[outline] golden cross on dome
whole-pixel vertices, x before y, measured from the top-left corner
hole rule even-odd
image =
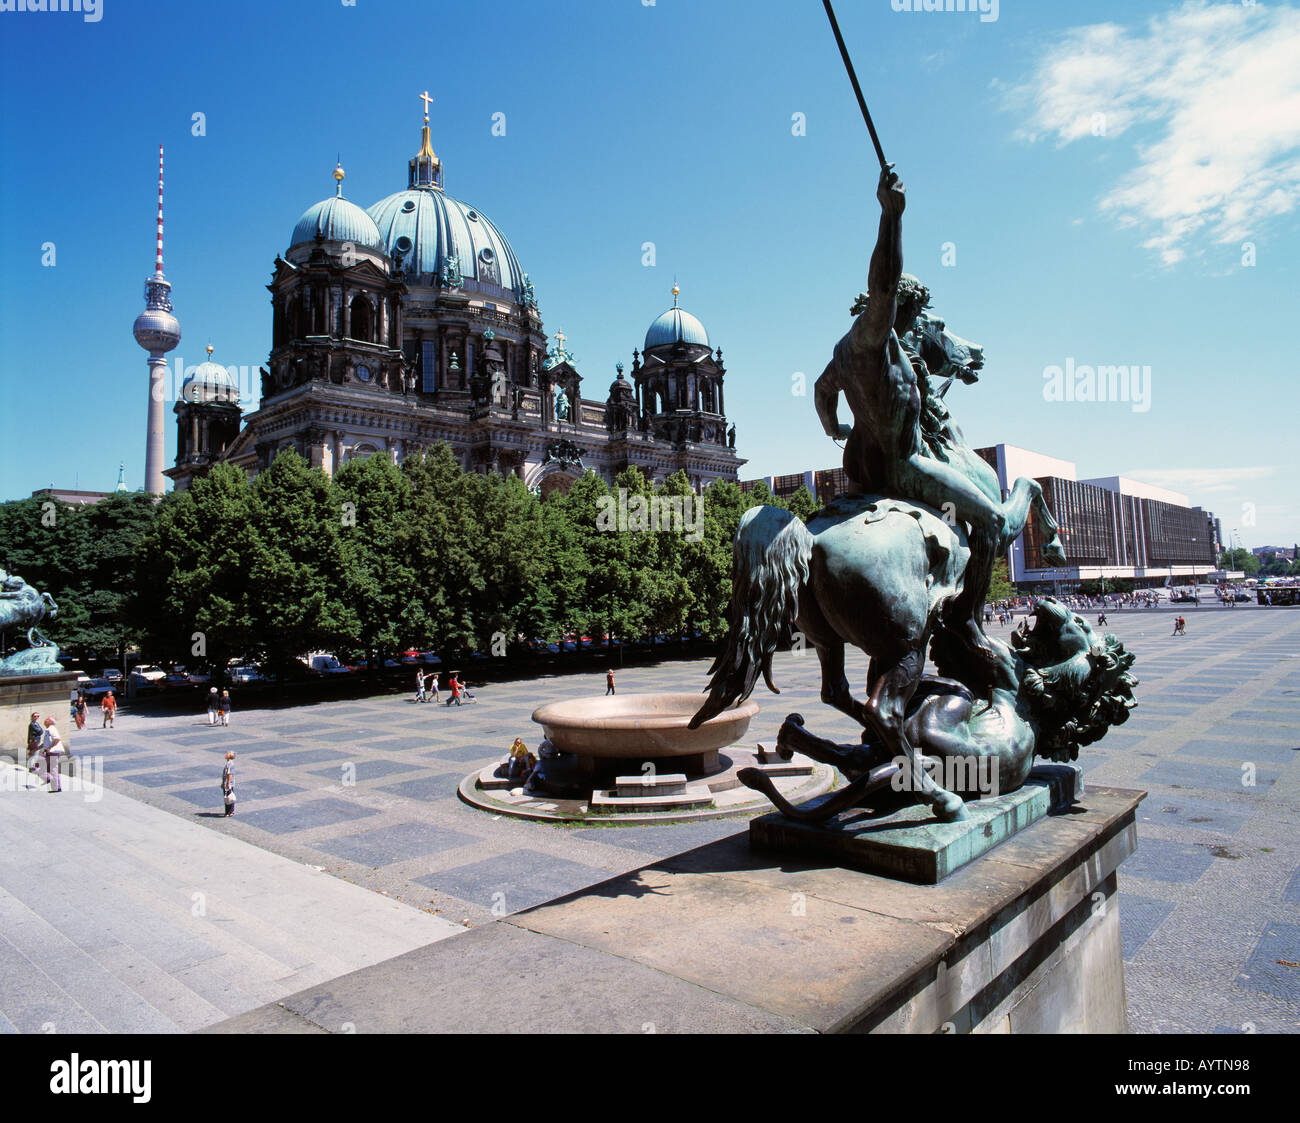
[[[419,95],[420,99],[424,102],[424,123],[428,124],[429,105],[434,99],[430,96],[426,90],[422,95]]]
[[[557,358],[563,358],[564,352],[564,344],[567,339],[561,328],[555,334]]]

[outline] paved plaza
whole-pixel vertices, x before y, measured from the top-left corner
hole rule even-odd
[[[102,759],[105,799],[5,789],[0,889],[6,969],[0,977],[0,1029],[32,1030],[64,1018],[43,1008],[91,1011],[80,1029],[192,1029],[358,967],[744,829],[744,819],[622,828],[562,827],[498,817],[463,805],[455,791],[465,774],[503,757],[514,736],[538,740],[528,715],[545,701],[604,694],[603,671],[482,686],[474,706],[415,705],[408,693],[290,708],[256,708],[256,695],[238,696],[231,728],[209,727],[204,713],[124,711],[115,731],[89,727],[74,739],[78,756]],[[1089,783],[1150,791],[1138,814],[1140,849],[1120,870],[1120,902],[1131,1024],[1137,1032],[1295,1032],[1300,1022],[1300,725],[1300,611],[1245,609],[1188,611],[1188,635],[1173,638],[1170,611],[1113,613],[1109,627],[1137,654],[1139,706],[1129,722],[1080,757]],[[783,695],[754,694],[763,707],[749,738],[770,744],[785,713],[799,709],[817,733],[849,740],[857,730],[818,702],[816,657],[779,654],[773,673]],[[621,670],[620,693],[694,690],[704,685],[707,659]],[[218,781],[224,751],[237,751],[239,814],[222,819]],[[212,919],[189,915],[208,877],[231,924],[214,937]],[[265,953],[255,985],[239,986],[239,964]],[[190,943],[169,960],[163,953],[173,924]],[[286,951],[279,957],[257,945],[274,931]],[[852,655],[849,676],[861,683],[866,660]],[[223,984],[202,964],[221,955]],[[177,1017],[148,1014],[168,997]]]

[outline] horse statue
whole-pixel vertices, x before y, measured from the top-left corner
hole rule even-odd
[[[58,672],[62,669],[55,659],[58,647],[38,631],[36,626],[45,619],[55,617],[59,608],[49,593],[41,593],[19,576],[10,574],[0,568],[0,635],[16,628],[25,629],[30,647],[0,661],[0,675],[37,674]]]
[[[999,666],[988,700],[978,698],[962,683],[944,675],[962,656],[941,631],[935,638],[932,653],[941,675],[924,677],[906,707],[904,727],[908,743],[939,764],[938,770],[958,795],[968,798],[1013,791],[1024,785],[1036,758],[1062,762],[1077,760],[1079,747],[1098,741],[1113,725],[1123,724],[1136,704],[1132,690],[1139,682],[1129,671],[1135,659],[1112,634],[1097,635],[1085,619],[1050,597],[1035,605],[1033,629],[1012,631],[1009,646],[993,638]],[[788,716],[778,740],[778,754],[789,760],[795,749],[838,768],[852,783],[812,811],[794,807],[777,791],[770,778],[757,769],[741,769],[740,778],[747,786],[766,794],[786,817],[801,822],[820,822],[888,784],[896,792],[908,788],[900,761],[891,757],[891,747],[867,729],[859,745],[838,745],[806,733],[801,714]]]
[[[783,635],[792,625],[816,648],[822,671],[821,700],[853,718],[894,757],[902,761],[909,789],[945,822],[969,817],[962,796],[937,784],[922,765],[907,728],[909,704],[922,680],[930,638],[947,630],[942,611],[960,593],[970,552],[964,527],[923,504],[876,495],[839,496],[806,524],[787,510],[771,506],[753,507],[742,516],[735,545],[729,636],[710,670],[710,694],[690,723],[692,729],[751,693],[760,673],[774,694],[770,661]],[[1014,689],[1013,674],[995,646],[993,661],[974,658],[964,645],[950,644],[949,667],[971,693],[987,697],[995,688]],[[1003,527],[997,550],[1004,552],[1023,530],[1033,506],[1055,543],[1056,529],[1036,481],[1021,478],[1000,507]],[[991,499],[998,495],[996,476],[979,457],[954,444],[953,459]],[[854,696],[845,673],[845,643],[852,643],[870,656],[865,703]],[[782,726],[780,749],[808,751],[818,742],[791,718]],[[868,785],[860,776],[838,798],[859,798]]]

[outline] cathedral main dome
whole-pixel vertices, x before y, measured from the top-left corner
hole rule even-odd
[[[400,256],[402,269],[409,275],[441,279],[445,286],[449,277],[501,287],[520,297],[524,289],[523,271],[508,241],[489,219],[469,205],[433,187],[413,187],[391,195],[367,209],[386,253],[396,262]]]

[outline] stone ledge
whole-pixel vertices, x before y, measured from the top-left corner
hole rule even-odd
[[[642,1032],[648,1024],[660,1032],[923,1031],[1043,1028],[1062,983],[1095,990],[1066,1011],[1067,1029],[1123,1029],[1123,984],[1113,897],[1114,870],[1135,845],[1134,812],[1144,793],[1096,787],[1073,813],[1046,817],[938,885],[917,885],[839,868],[798,864],[750,852],[743,832],[295,995],[281,1003],[285,1010],[333,1033],[349,1022],[357,1032]],[[216,1032],[242,1032],[291,1023],[264,1008],[214,1027]],[[1107,906],[1099,923],[1086,920],[1097,892]]]

